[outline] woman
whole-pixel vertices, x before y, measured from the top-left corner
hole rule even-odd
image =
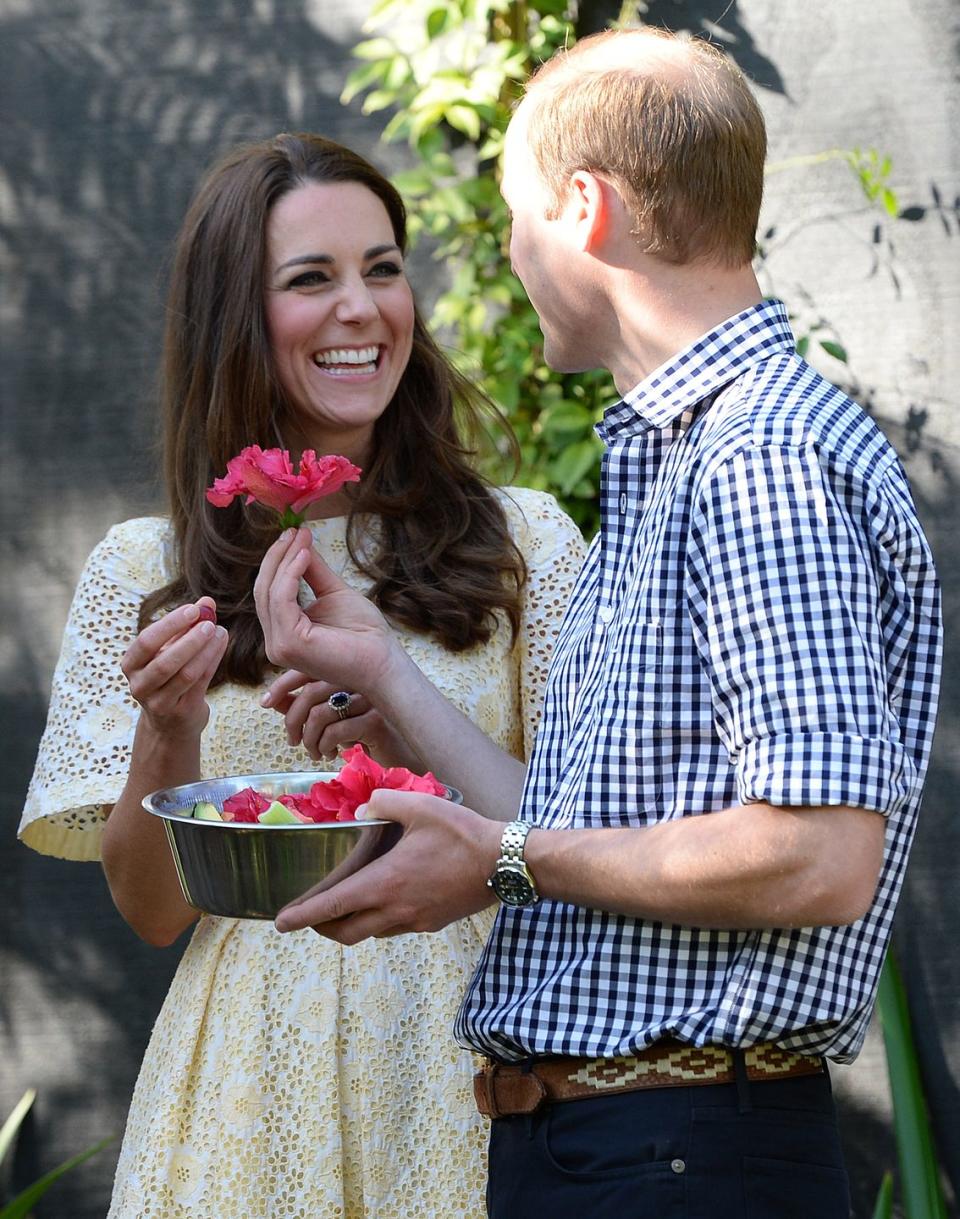
[[[168,945],[198,917],[182,898],[160,824],[139,807],[147,791],[208,776],[312,768],[312,755],[361,738],[383,762],[422,768],[414,731],[390,724],[359,695],[337,713],[321,680],[292,693],[268,664],[253,598],[254,580],[277,527],[254,507],[213,508],[203,494],[234,455],[249,444],[343,454],[363,469],[362,480],[313,505],[311,540],[328,568],[381,609],[407,653],[443,695],[508,753],[522,758],[535,731],[548,655],[582,552],[578,531],[549,496],[527,490],[493,491],[472,471],[454,421],[475,427],[485,402],[446,362],[418,316],[404,272],[405,214],[394,188],[361,157],[320,137],[286,135],[232,152],[207,175],[181,229],[170,291],[164,361],[165,470],[171,517],[131,520],[112,529],[88,561],[74,600],[20,835],[35,849],[73,858],[102,858],[115,903],[140,936]],[[200,917],[155,1027],[133,1098],[109,1219],[364,1216],[481,1216],[484,1135],[470,1096],[470,1062],[449,1035],[453,1013],[484,940],[487,919],[467,920],[434,937],[404,936],[345,951],[309,931],[280,937],[270,923]]]

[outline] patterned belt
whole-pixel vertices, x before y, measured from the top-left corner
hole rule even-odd
[[[731,1083],[736,1079],[735,1058],[730,1048],[713,1045],[699,1047],[667,1038],[634,1055],[604,1059],[558,1058],[537,1060],[531,1065],[489,1063],[474,1076],[474,1094],[480,1114],[491,1118],[535,1112],[543,1103],[573,1100],[613,1092],[652,1088]],[[823,1058],[792,1053],[769,1043],[745,1048],[743,1055],[747,1079],[758,1081],[820,1074],[825,1070]]]

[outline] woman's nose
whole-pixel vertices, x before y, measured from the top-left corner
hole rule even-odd
[[[376,319],[379,311],[371,293],[366,284],[361,280],[354,283],[345,284],[336,307],[336,316],[338,321],[344,324],[362,324]]]

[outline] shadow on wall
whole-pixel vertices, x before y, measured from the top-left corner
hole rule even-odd
[[[0,809],[6,850],[0,852],[0,891],[6,894],[0,992],[0,1108],[5,1116],[28,1085],[38,1089],[38,1099],[17,1150],[12,1183],[20,1187],[101,1137],[121,1132],[141,1053],[179,957],[179,947],[159,952],[138,942],[114,910],[99,867],[46,859],[12,844],[46,711],[48,689],[67,606],[83,560],[112,522],[158,508],[153,391],[162,320],[162,266],[198,177],[222,149],[284,130],[313,129],[355,146],[389,170],[391,155],[376,146],[383,116],[368,120],[338,104],[368,0],[140,0],[103,0],[95,6],[67,0],[21,0],[1,17],[0,69],[8,115],[0,132],[0,254],[4,265],[3,454],[0,612],[8,641],[2,652],[0,722],[5,760]],[[106,1211],[118,1143],[60,1181],[34,1214],[62,1219],[101,1219]]]
[[[942,586],[945,647],[940,709],[932,758],[914,846],[896,922],[894,940],[906,989],[924,1086],[940,1161],[950,1180],[955,1198],[960,1196],[960,955],[957,948],[957,862],[960,857],[960,818],[957,814],[960,789],[960,760],[956,748],[960,726],[960,660],[953,645],[960,636],[960,504],[956,493],[960,479],[960,453],[953,447],[932,443],[925,439],[922,410],[911,406],[903,426],[883,426],[905,460],[921,518],[934,552]]]
[[[720,46],[731,46],[738,65],[759,87],[786,96],[786,85],[778,68],[755,41],[752,32],[745,23],[737,0],[719,0],[714,5],[701,0],[634,0],[626,4],[613,0],[580,0],[578,27],[581,36],[606,30],[610,22],[625,16],[628,22],[635,18],[647,24],[677,32],[688,31],[695,35],[719,41]]]
[[[81,562],[111,522],[156,507],[153,394],[161,321],[160,268],[199,174],[220,150],[238,141],[307,126],[354,145],[386,168],[405,153],[377,146],[382,116],[367,121],[337,103],[368,0],[142,0],[134,6],[122,0],[20,0],[1,24],[0,71],[12,118],[0,129],[0,240],[5,269],[2,311],[8,326],[2,373],[6,447],[0,490],[0,553],[10,572],[0,584],[0,615],[16,644],[4,649],[0,723],[6,755],[0,810],[6,843],[11,844],[45,713],[47,690],[64,615]],[[19,1186],[106,1134],[120,1132],[144,1045],[180,952],[141,946],[114,912],[98,867],[52,861],[15,846],[0,853],[0,887],[11,897],[0,956],[0,1056],[15,1067],[0,1080],[0,1103],[7,1111],[28,1085],[41,1093],[15,1165]],[[940,1149],[954,1182],[960,1182],[960,1094],[958,1090],[960,963],[953,923],[960,824],[953,807],[960,789],[960,760],[951,756],[960,705],[960,665],[948,652],[939,734],[897,932]],[[960,453],[930,439],[925,403],[883,426],[904,456],[942,575],[948,637],[956,638],[960,600]],[[36,1216],[103,1219],[116,1145],[61,1182]],[[892,1146],[874,1111],[853,1101],[845,1115],[859,1216],[871,1213],[878,1146]],[[738,2],[714,7],[745,71],[766,89],[785,96],[782,74],[753,39]],[[904,208],[903,219],[958,232],[958,203],[933,184],[929,196]],[[652,0],[644,16],[668,27],[712,31],[697,0]],[[600,29],[619,5],[583,1],[581,27]]]

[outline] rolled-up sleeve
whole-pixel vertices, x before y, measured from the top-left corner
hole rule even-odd
[[[700,660],[710,685],[716,728],[734,766],[739,800],[791,806],[853,805],[892,815],[907,801],[916,783],[915,767],[904,744],[896,709],[896,675],[884,629],[897,598],[910,595],[900,569],[903,559],[883,506],[882,490],[823,466],[815,447],[748,446],[713,470],[702,486],[692,513],[686,572],[687,603]]]

